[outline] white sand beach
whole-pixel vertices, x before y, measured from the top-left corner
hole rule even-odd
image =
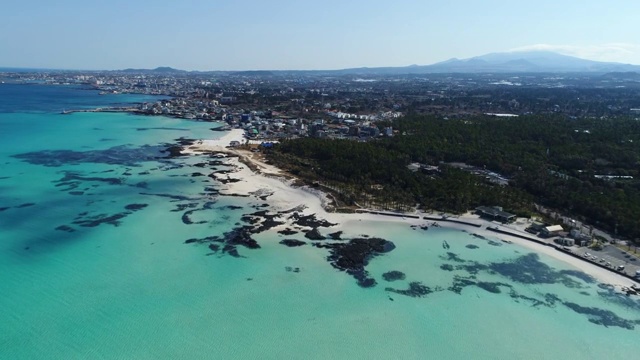
[[[205,140],[200,140],[196,142],[193,146],[188,147],[184,149],[183,153],[188,154],[200,153],[210,151],[226,151],[226,147],[229,146],[232,141],[236,141],[240,143],[240,144],[244,144],[246,140],[244,134],[244,130],[240,129],[233,129],[219,139]]]
[[[616,286],[618,289],[632,285],[634,281],[615,273],[546,246],[520,238],[490,231],[486,227],[499,227],[508,231],[528,236],[531,236],[514,226],[504,227],[504,225],[484,220],[471,213],[451,218],[482,225],[478,227],[445,221],[425,220],[424,216],[440,217],[439,214],[417,212],[405,215],[417,215],[420,218],[388,216],[363,212],[355,214],[326,212],[325,207],[330,203],[327,195],[319,190],[307,187],[295,187],[291,185],[293,181],[280,177],[281,171],[275,167],[252,157],[250,152],[225,148],[231,140],[242,141],[243,130],[234,130],[218,140],[204,140],[187,148],[183,153],[196,154],[210,151],[223,152],[236,157],[227,158],[228,163],[237,169],[233,174],[218,175],[224,179],[237,179],[237,182],[230,182],[224,185],[221,194],[238,194],[260,196],[269,195],[267,202],[276,212],[304,206],[303,214],[314,214],[318,217],[337,224],[336,229],[349,227],[364,233],[367,229],[360,224],[369,221],[403,223],[408,225],[427,226],[436,223],[442,227],[464,231],[490,238],[504,240],[564,262],[604,283]],[[260,173],[255,172],[242,162],[251,161],[253,167],[259,169]],[[288,223],[273,229],[281,230],[290,225]]]

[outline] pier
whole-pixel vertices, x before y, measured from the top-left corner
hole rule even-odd
[[[68,115],[66,114],[80,113],[84,113],[107,112],[121,112],[138,113],[142,112],[139,109],[130,107],[108,107],[104,108],[82,109],[61,110],[61,114]]]

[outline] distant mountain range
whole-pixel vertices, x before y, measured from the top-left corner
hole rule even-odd
[[[262,76],[292,74],[327,75],[331,76],[346,75],[394,75],[417,74],[474,73],[586,73],[601,74],[614,73],[620,75],[632,76],[633,72],[640,72],[640,65],[635,65],[611,62],[603,62],[588,60],[547,51],[518,51],[514,52],[493,53],[466,59],[452,59],[430,65],[413,65],[402,67],[367,67],[336,70],[266,70],[244,71],[188,71],[176,69],[169,67],[160,67],[153,69],[131,69],[117,70],[117,72],[159,74],[186,74],[190,73],[233,74],[252,76]],[[23,71],[26,69],[6,69],[10,71]]]
[[[599,73],[640,71],[640,66],[634,65],[610,62],[603,62],[588,60],[547,51],[520,51],[516,52],[493,53],[466,59],[452,59],[434,64],[421,66],[415,65],[404,67],[360,68],[340,70],[344,72],[349,73],[372,74],[376,73],[385,74],[417,74],[440,73],[541,73],[576,72]]]
[[[466,59],[452,59],[430,65],[414,65],[403,67],[369,67],[335,70],[269,71],[265,70],[253,71],[236,71],[224,72],[246,75],[272,75],[293,73],[302,74],[335,75],[390,75],[444,73],[581,73],[624,73],[640,71],[640,66],[634,65],[610,62],[603,62],[588,60],[547,51],[520,51],[514,52],[493,53]],[[160,67],[152,70],[132,69],[122,70],[126,72],[171,73],[187,73],[183,70],[179,70],[168,67]]]

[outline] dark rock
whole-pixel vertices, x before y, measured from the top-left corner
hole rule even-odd
[[[241,209],[244,207],[240,206],[232,205],[228,205],[220,208],[222,209],[235,210]]]
[[[195,140],[182,137],[180,138],[174,140],[174,141],[183,146],[188,146],[192,145],[197,141]]]
[[[568,302],[562,302],[565,306],[577,313],[587,315],[589,322],[607,327],[612,326],[620,327],[628,330],[632,330],[635,328],[634,321],[628,320],[620,317],[611,311],[592,307],[584,307],[574,303]]]
[[[501,291],[499,287],[502,286],[511,287],[510,285],[502,283],[484,282],[476,282],[476,286],[488,292],[499,294]]]
[[[127,166],[138,166],[139,162],[156,161],[162,155],[162,151],[166,149],[166,145],[145,145],[137,148],[133,148],[128,146],[117,146],[102,150],[75,151],[69,150],[49,150],[39,151],[15,155],[14,157],[33,164],[51,167],[57,167],[68,164],[94,163],[124,165]]]
[[[195,223],[192,219],[191,221],[190,215],[197,211],[200,211],[200,209],[193,209],[195,210],[190,210],[185,212],[181,217],[182,222],[187,225],[197,224],[201,224],[208,223],[206,222],[208,221],[204,220],[196,222]]]
[[[476,249],[480,248],[476,245],[472,244],[469,244],[465,246],[466,248],[471,249]]]
[[[327,238],[323,236],[322,236],[318,230],[317,228],[313,228],[313,229],[307,232],[306,231],[305,237],[311,240],[320,241],[320,240],[324,240]]]
[[[55,230],[69,232],[75,232],[76,230],[70,226],[66,225],[63,225],[56,227]]]
[[[405,280],[406,277],[405,274],[399,271],[391,271],[384,273],[382,276],[384,280],[390,282],[400,280]]]
[[[190,209],[196,208],[199,204],[200,203],[189,203],[185,204],[177,204],[175,208],[169,211],[174,212],[180,212]]]
[[[125,206],[126,211],[127,210],[135,211],[140,210],[145,208],[149,205],[147,204],[129,204]]]
[[[94,227],[98,226],[102,224],[109,224],[115,226],[119,226],[122,221],[119,221],[132,213],[126,212],[111,215],[101,214],[93,216],[87,216],[85,217],[81,216],[76,218],[72,223],[78,225],[85,227]]]
[[[447,289],[457,294],[461,294],[462,290],[466,287],[468,286],[472,286],[476,284],[476,282],[470,279],[459,276],[455,275],[457,276],[454,276],[454,281],[452,285]]]
[[[165,157],[168,158],[175,158],[180,157],[185,155],[182,154],[183,148],[184,147],[178,146],[171,146],[162,151],[163,153],[167,153],[169,154]]]
[[[466,262],[466,261],[462,259],[456,254],[451,252],[447,252],[446,255],[448,256],[440,256],[440,258],[441,258],[448,261],[452,261],[460,263],[462,263]]]
[[[454,271],[454,267],[452,265],[448,264],[443,264],[439,267],[443,270],[448,271]]]
[[[489,269],[510,279],[517,282],[527,284],[542,284],[563,283],[566,287],[577,288],[583,287],[579,283],[570,277],[565,273],[555,270],[546,264],[540,261],[538,254],[530,253],[530,254],[522,256],[512,262],[492,263],[489,265]]]
[[[240,220],[246,223],[252,224],[256,224],[260,222],[260,218],[254,217],[249,215],[245,215],[241,217]]]
[[[365,288],[369,288],[373,287],[377,285],[377,283],[375,279],[366,277],[367,278],[358,278],[358,285],[361,287]]]
[[[231,178],[228,175],[226,179],[222,178],[215,177],[215,176],[210,175],[208,176],[219,182],[223,184],[225,184],[239,182],[241,181],[241,179]],[[246,195],[247,197],[250,195]]]
[[[298,240],[292,239],[285,239],[283,240],[282,240],[278,243],[285,245],[289,247],[295,247],[302,246],[306,244],[306,242]]]
[[[282,234],[287,236],[292,235],[298,233],[298,231],[292,230],[288,228],[286,228],[286,229],[278,231],[279,234]]]
[[[338,231],[333,233],[328,234],[328,236],[333,240],[341,240],[341,236],[343,232],[342,231]]]
[[[256,249],[260,248],[259,244],[250,236],[250,229],[246,227],[240,227],[242,228],[237,228],[231,231],[224,234],[225,242],[228,244],[237,245],[241,245],[250,249]]]
[[[251,195],[242,194],[232,193],[230,194],[224,194],[224,196],[237,197],[248,197]]]
[[[259,226],[256,226],[250,231],[255,234],[263,232],[268,230],[274,227],[284,224],[284,222],[273,220],[280,215],[276,214],[269,214],[267,210],[257,211],[257,212],[245,215],[240,219],[243,221],[252,224],[252,225],[259,224]]]
[[[135,187],[144,189],[148,189],[148,183],[144,181],[140,181],[142,182],[139,182],[133,185],[135,186]]]
[[[337,225],[324,220],[318,220],[314,214],[304,216],[299,214],[298,212],[294,212],[288,219],[292,219],[294,224],[300,226],[315,228],[320,227],[331,227]]]
[[[396,293],[402,295],[413,297],[423,297],[433,292],[433,290],[419,282],[411,282],[408,289],[403,289],[403,290],[391,288],[389,287],[385,288],[385,291]]]
[[[233,245],[225,245],[223,249],[223,253],[225,253],[233,257],[238,258],[240,257],[239,252],[238,254],[237,248]]]
[[[392,242],[379,238],[373,238],[367,239],[361,238],[357,238],[344,243],[314,243],[313,245],[319,248],[329,248],[330,254],[327,258],[333,267],[346,272],[355,278],[361,287],[371,287],[376,285],[375,279],[369,278],[369,274],[365,269],[371,259],[382,254],[392,251],[396,247]]]
[[[249,228],[245,227],[241,227],[235,229],[220,236],[211,236],[199,239],[195,238],[189,239],[184,242],[187,244],[196,243],[200,244],[207,243],[210,249],[216,253],[220,250],[220,246],[213,243],[219,243],[223,245],[221,252],[234,257],[241,257],[237,250],[238,245],[253,249],[261,248],[256,241],[250,237]]]

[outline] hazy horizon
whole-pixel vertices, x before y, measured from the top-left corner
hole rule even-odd
[[[0,67],[83,70],[118,70],[130,68],[150,69],[166,66],[178,69],[206,71],[255,70],[328,70],[367,67],[390,67],[431,64],[454,58],[468,58],[489,53],[519,50],[546,50],[590,60],[640,65],[640,45],[634,35],[635,14],[640,11],[640,3],[625,1],[624,6],[614,7],[596,0],[587,0],[579,4],[562,4],[549,0],[523,4],[500,0],[489,0],[479,4],[470,0],[454,0],[447,3],[401,0],[391,3],[379,0],[343,2],[332,0],[317,2],[282,0],[263,2],[251,0],[209,2],[202,0],[194,0],[177,3],[161,0],[149,5],[118,0],[91,5],[77,0],[63,0],[53,3],[40,0],[8,1],[0,18],[0,63]],[[596,26],[606,22],[606,27]]]

